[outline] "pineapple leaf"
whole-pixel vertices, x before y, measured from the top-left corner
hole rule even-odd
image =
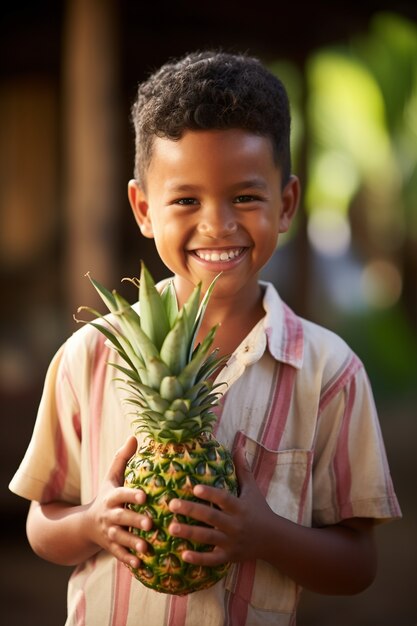
[[[190,410],[188,414],[189,416],[194,418],[198,416],[202,416],[207,410],[212,408],[218,403],[218,399],[217,395],[214,399],[209,396],[207,402],[203,405],[199,405]]]
[[[138,423],[142,423],[146,425],[149,423],[147,422],[160,426],[161,422],[161,415],[159,412],[150,410],[146,410],[141,412],[140,416],[137,421]]]
[[[183,412],[183,413],[187,413],[189,410],[191,405],[191,401],[189,399],[177,398],[171,403],[170,408],[172,410],[179,410]]]
[[[138,354],[135,353],[130,344],[114,325],[106,318],[102,315],[89,307],[81,307],[77,310],[87,310],[105,321],[110,327],[114,329],[114,333],[110,329],[95,321],[86,321],[75,318],[76,322],[87,323],[99,330],[112,344],[115,349],[119,354],[130,366],[139,371],[143,368],[143,362]]]
[[[194,351],[192,360],[188,363],[179,375],[178,380],[184,389],[188,389],[193,386],[196,380],[199,370],[203,363],[212,344],[217,327],[217,326],[211,329],[201,344]]]
[[[164,304],[165,309],[168,319],[170,328],[173,327],[178,314],[178,302],[174,286],[173,280],[170,280],[164,288],[161,293],[161,298]]]
[[[190,360],[194,349],[194,344],[196,335],[195,326],[198,313],[201,293],[201,282],[194,289],[189,298],[184,304],[183,307],[187,324],[186,334],[184,341],[187,346],[187,359]]]
[[[194,346],[197,334],[201,325],[202,320],[204,316],[207,306],[213,290],[216,283],[221,274],[220,272],[213,280],[209,286],[203,298],[199,307],[197,315],[195,320],[191,338],[191,346]]]
[[[187,331],[188,333],[187,315],[185,310],[183,307],[178,315],[173,327],[166,336],[160,351],[161,358],[167,365],[172,375],[178,375],[184,368],[187,362],[188,350]]]
[[[206,380],[198,382],[192,387],[184,394],[184,399],[186,399],[193,403],[193,404],[200,403],[210,394],[215,387],[220,386],[220,383],[213,385],[211,381]]]
[[[153,411],[157,412],[161,414],[169,408],[170,402],[161,397],[160,394],[150,387],[140,384],[131,383],[131,384],[137,392],[138,396],[145,400],[147,406]]]
[[[120,344],[118,351],[121,356],[125,359],[124,353],[125,351],[131,363],[138,372],[142,372],[141,377],[144,383],[148,381],[149,376],[154,379],[155,368],[152,369],[152,374],[148,374],[143,364],[159,358],[159,352],[153,343],[142,329],[139,316],[127,301],[119,294],[115,290],[111,293],[99,283],[88,275],[91,282],[108,307],[118,320],[123,329],[124,334],[117,329],[114,325],[109,323],[115,331],[115,334]],[[89,307],[80,307],[80,310],[84,309],[88,310],[99,317],[105,319],[104,316]],[[110,336],[106,335],[110,341],[114,342]]]
[[[184,429],[177,429],[175,430],[161,430],[158,434],[158,439],[167,443],[172,442],[181,442],[183,439]]]
[[[132,397],[130,397],[126,399],[126,403],[132,404],[138,406],[142,410],[145,406],[144,402],[142,402]]]
[[[201,367],[196,378],[197,381],[204,380],[210,377],[214,372],[228,361],[230,355],[225,355],[222,357],[217,357],[218,350],[217,349],[211,353]]]
[[[177,398],[181,398],[184,392],[184,390],[179,381],[177,377],[173,376],[165,376],[161,381],[159,390],[161,397],[167,400],[172,401]]]
[[[170,325],[166,309],[165,310],[164,302],[156,288],[152,277],[143,262],[141,264],[141,271],[139,291],[140,310],[141,326],[143,331],[148,337],[158,350],[160,350],[166,336],[170,329]]]
[[[185,420],[185,416],[182,412],[178,411],[174,412],[175,411],[168,411],[166,417],[164,421],[164,426],[166,429],[173,430],[177,429],[179,425],[184,425]]]
[[[136,277],[124,277],[122,280],[122,282],[126,281],[127,282],[131,282],[138,290],[139,288],[139,279]]]
[[[116,302],[113,294],[97,281],[91,277],[90,273],[88,271],[86,275],[94,287],[98,294],[111,312],[116,312],[117,308]]]
[[[166,377],[170,375],[170,371],[166,364],[158,357],[153,357],[146,361],[147,378],[148,378],[146,383],[148,386],[158,391],[160,386],[161,380]]]
[[[115,300],[118,308],[116,312],[119,322],[131,344],[142,357],[145,363],[151,358],[159,357],[159,353],[156,347],[141,327],[141,319],[134,309],[132,307],[121,295],[114,291]]]
[[[109,365],[122,372],[132,380],[134,382],[131,384],[136,384],[141,382],[141,379],[136,369],[132,368],[127,368],[117,363],[112,362],[108,362]],[[117,379],[120,380],[122,379]]]

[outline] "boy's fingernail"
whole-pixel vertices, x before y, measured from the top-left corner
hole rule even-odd
[[[170,501],[169,506],[170,510],[173,511],[177,511],[180,507],[180,503],[178,499],[174,499]]]

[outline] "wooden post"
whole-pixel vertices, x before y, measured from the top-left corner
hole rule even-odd
[[[116,255],[117,243],[118,209],[125,197],[120,198],[120,173],[121,165],[119,125],[120,91],[118,80],[117,35],[117,4],[109,0],[68,0],[64,29],[65,31],[63,69],[63,91],[62,108],[64,125],[63,148],[64,152],[65,226],[66,261],[64,271],[64,290],[70,312],[75,312],[79,305],[97,306],[97,297],[88,281],[84,276],[88,271],[107,286],[114,287],[118,271]]]

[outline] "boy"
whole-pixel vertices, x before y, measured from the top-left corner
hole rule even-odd
[[[27,526],[29,540],[36,554],[55,563],[78,565],[69,583],[67,625],[222,626],[220,625],[295,624],[296,607],[301,586],[327,594],[354,594],[364,589],[374,580],[376,560],[372,531],[375,521],[399,517],[400,511],[392,485],[371,393],[363,365],[342,340],[330,332],[297,317],[279,298],[272,285],[258,282],[259,272],[274,252],[279,234],[288,230],[299,200],[299,180],[291,174],[289,146],[290,114],[285,88],[255,58],[208,51],[189,55],[164,66],[141,85],[132,111],[136,134],[135,180],[128,184],[129,201],[143,236],[153,238],[160,256],[173,275],[180,306],[199,280],[204,289],[221,270],[200,334],[220,322],[216,340],[220,353],[232,355],[217,379],[228,383],[217,425],[217,439],[234,450],[240,488],[239,498],[217,489],[199,487],[198,495],[218,508],[177,500],[170,501],[171,510],[207,523],[209,527],[171,524],[171,534],[215,545],[211,553],[184,552],[185,561],[208,566],[230,561],[234,564],[225,579],[208,589],[182,598],[155,593],[134,580],[124,564],[139,565],[129,549],[146,552],[147,543],[127,531],[128,526],[150,529],[152,521],[123,507],[128,502],[144,502],[145,495],[123,487],[123,470],[137,443],[130,436],[130,417],[125,413],[107,363],[108,349],[100,334],[88,325],[73,335],[59,351],[50,366],[32,441],[10,489],[32,501]]]

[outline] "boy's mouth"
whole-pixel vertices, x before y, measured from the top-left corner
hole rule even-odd
[[[229,262],[235,259],[240,256],[243,252],[245,248],[241,247],[236,248],[224,249],[200,249],[194,250],[194,254],[201,259],[205,261],[212,262]]]

